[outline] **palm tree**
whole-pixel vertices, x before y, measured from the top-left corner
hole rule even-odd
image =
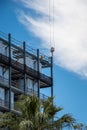
[[[64,115],[60,118],[55,119],[55,115],[64,108],[58,107],[53,103],[53,98],[51,97],[46,100],[47,101],[42,102],[39,98],[34,95],[32,96],[22,96],[21,101],[17,103],[20,109],[21,113],[20,115],[16,115],[16,114],[10,112],[0,115],[0,128],[4,128],[5,127],[10,129],[11,130],[54,130],[52,129],[58,130],[64,127],[71,126],[72,126],[75,121],[75,120],[71,115],[67,114]]]
[[[73,125],[74,130],[82,130],[83,128],[84,127],[85,127],[84,129],[85,129],[87,128],[83,125],[85,124],[80,123],[77,123]]]

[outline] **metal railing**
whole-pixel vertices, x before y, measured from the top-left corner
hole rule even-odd
[[[0,98],[0,106],[2,107],[9,108],[9,102],[5,101],[5,100]],[[37,97],[37,91],[36,91],[32,89],[27,88],[29,89],[27,89],[28,95],[33,95],[34,93]],[[11,109],[13,110],[20,111],[20,110],[15,102],[13,103],[11,103]],[[40,98],[42,102],[43,102],[49,97],[44,94],[40,93]]]
[[[5,85],[9,85],[9,79],[7,79],[4,77],[0,75],[0,83],[4,83]],[[14,87],[18,88],[18,83],[14,81],[11,81],[11,85]]]
[[[8,35],[7,34],[2,32],[1,30],[0,32],[0,36],[6,40],[8,40]]]
[[[38,75],[38,71],[35,70],[30,67],[26,66],[26,73],[31,76],[37,78],[37,79],[40,78],[41,81],[51,86],[51,78],[45,75],[46,75],[39,72],[39,75]],[[19,71],[20,70],[21,72],[24,72],[24,65],[12,59],[11,61],[11,66]],[[0,60],[1,60],[1,62],[3,62],[5,64],[9,65],[9,57],[6,56],[2,54],[0,54]],[[38,77],[39,76],[39,77]]]
[[[28,95],[36,94],[34,95],[38,96],[38,91],[34,90],[35,89],[26,88],[26,91]],[[40,98],[43,102],[44,101],[49,97],[47,95],[40,93]]]
[[[23,51],[23,42],[22,42],[19,40],[18,40],[11,36],[11,45],[14,45],[22,49]],[[27,44],[26,45],[26,52],[30,52],[28,53],[35,55],[33,56],[37,56],[37,49],[35,48],[33,48]],[[8,34],[4,33],[1,31],[0,32],[0,38],[4,40],[8,43]],[[49,58],[50,57],[40,52],[39,56],[44,58],[44,60],[49,62],[50,63],[51,63],[51,59]]]
[[[22,48],[23,50],[23,42],[20,41],[12,37],[11,38],[11,44],[16,45],[18,47]]]
[[[45,55],[42,53],[40,53],[39,56],[40,56],[40,60],[48,62],[50,65],[51,63],[51,58],[49,56]]]
[[[28,88],[26,90],[26,94],[29,95],[33,95],[33,94],[37,96],[38,94],[38,92],[32,89]],[[20,108],[19,110],[18,106],[16,102],[12,103],[11,104],[11,108],[12,110],[19,111],[20,113]],[[40,93],[40,98],[42,102],[47,101],[45,100],[49,97],[44,94]]]
[[[9,83],[8,79],[7,79],[4,77],[0,75],[0,83],[5,83],[3,84],[9,85]]]
[[[9,102],[6,101],[0,98],[0,106],[3,107],[9,108]]]
[[[37,50],[32,48],[32,47],[27,44],[26,45],[26,52],[28,52],[36,56],[37,54]]]
[[[11,81],[11,85],[14,87],[18,88],[18,83],[14,81]]]
[[[35,89],[26,88],[26,91],[29,95],[32,94],[38,95],[38,91],[34,90]],[[5,77],[0,76],[0,82],[7,84],[9,83],[8,79],[4,78]],[[47,99],[49,97],[44,94],[40,93],[40,98],[43,100]],[[18,88],[19,88],[18,83],[14,81],[11,81],[12,86]]]
[[[18,46],[21,46],[23,49],[23,42],[20,41],[12,37],[11,38],[11,44]],[[0,38],[1,38],[7,41],[8,43],[8,34],[4,33],[5,32],[0,31]]]

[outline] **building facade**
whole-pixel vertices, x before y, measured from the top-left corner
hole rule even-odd
[[[9,111],[17,112],[18,111],[16,106],[15,103],[18,99],[21,94],[28,94],[26,95],[36,94],[41,100],[45,100],[47,96],[45,94],[41,94],[40,91],[41,89],[50,87],[51,92],[51,96],[53,96],[53,72],[52,74],[53,63],[52,56],[50,57],[45,56],[41,54],[39,49],[35,50],[28,46],[27,45],[25,42],[22,43],[11,37],[11,34],[6,35],[4,34],[6,36],[1,35],[0,38],[0,112],[4,112]],[[47,74],[49,70],[49,74],[47,76]]]

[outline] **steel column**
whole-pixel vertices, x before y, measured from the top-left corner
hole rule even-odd
[[[24,55],[24,95],[26,92],[26,43],[24,41],[23,43]]]
[[[53,99],[53,94],[54,96],[53,91],[53,54],[51,57],[51,96]],[[52,119],[52,126],[53,128],[54,117]],[[52,104],[53,104],[53,100],[52,99]]]
[[[40,68],[39,70],[40,66],[39,53],[39,49],[37,49],[37,65],[38,77],[38,98],[40,98],[40,74],[39,76]]]
[[[11,34],[9,32],[8,37],[9,49],[9,111],[11,111]]]
[[[53,97],[53,56],[51,56],[51,97]]]

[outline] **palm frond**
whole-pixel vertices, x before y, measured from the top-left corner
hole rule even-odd
[[[29,130],[27,129],[33,130],[33,125],[32,121],[28,120],[24,120],[20,122],[19,127],[20,130]]]
[[[73,122],[74,124],[76,120],[75,121],[75,117],[74,119],[70,114],[66,114],[62,116],[62,117],[55,121],[57,127],[63,127],[61,128],[69,126],[73,126]]]
[[[63,129],[63,127],[72,126],[74,124],[75,120],[70,114],[66,114],[61,117],[62,118],[58,118],[55,120],[54,116],[55,118],[56,113],[60,112],[63,108],[62,107],[58,107],[54,104],[53,99],[53,97],[49,97],[44,103],[36,96],[34,95],[30,96],[26,96],[22,95],[19,99],[19,103],[18,101],[17,104],[20,110],[21,110],[21,114],[20,116],[10,112],[9,113],[5,113],[0,115],[0,128],[5,128],[3,127],[10,128],[10,130],[51,130],[55,128],[56,129],[58,129],[62,127]],[[53,119],[54,117],[54,121]]]

